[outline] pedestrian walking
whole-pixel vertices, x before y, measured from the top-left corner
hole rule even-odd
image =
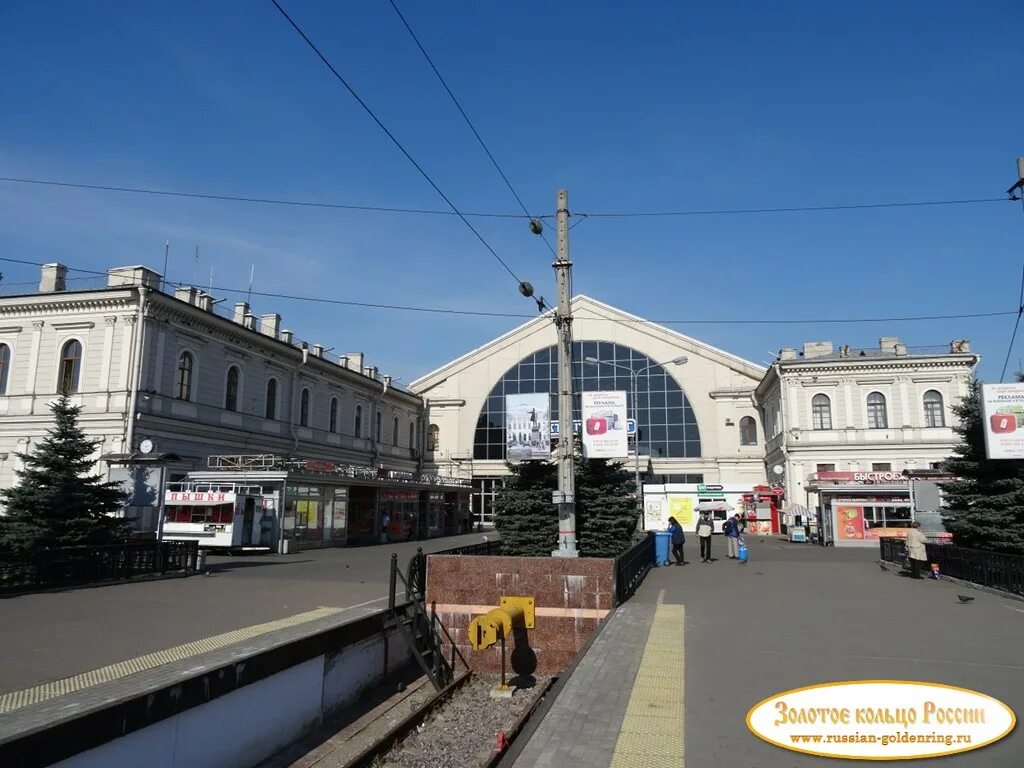
[[[676,560],[677,565],[684,565],[683,546],[685,540],[685,536],[682,527],[674,517],[670,517],[668,531],[671,535],[672,553]]]
[[[732,517],[728,518],[723,525],[723,533],[725,534],[728,546],[728,559],[738,559],[738,541],[741,533],[740,516],[737,514]]]
[[[697,525],[697,535],[699,540],[701,561],[705,563],[711,562],[711,545],[713,533],[713,522],[708,511],[703,511]]]
[[[921,564],[927,561],[927,556],[926,546],[927,540],[924,534],[920,530],[920,522],[914,521],[907,533],[906,540],[907,553],[910,560],[911,570],[911,577],[915,579],[921,579],[920,570]]]

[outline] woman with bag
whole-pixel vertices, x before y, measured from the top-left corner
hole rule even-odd
[[[699,540],[701,561],[705,563],[711,562],[711,543],[714,530],[713,526],[713,522],[708,511],[703,511],[697,525],[697,535]]]
[[[672,552],[677,561],[676,565],[684,565],[683,546],[685,539],[684,533],[682,527],[674,517],[670,517],[668,531],[671,535]]]

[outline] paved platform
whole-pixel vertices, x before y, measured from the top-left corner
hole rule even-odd
[[[419,545],[427,552],[482,541],[481,533],[393,545],[317,550],[285,555],[212,556],[207,564],[212,576],[196,576],[0,598],[0,646],[4,659],[0,671],[0,703],[0,716],[27,701],[33,702],[129,675],[262,633],[299,623],[317,611],[327,611],[324,616],[380,607],[386,605],[391,552],[397,552],[403,568]]]
[[[970,589],[946,582],[913,581],[878,566],[876,551],[835,549],[751,539],[751,561],[746,567],[725,559],[702,565],[688,542],[689,565],[655,569],[635,597],[612,616],[539,725],[534,726],[515,768],[624,768],[628,766],[740,766],[750,768],[849,766],[850,761],[804,755],[777,748],[755,737],[745,726],[746,711],[760,700],[781,691],[822,682],[863,679],[910,679],[964,686],[994,696],[1024,714],[1024,603],[973,590],[974,601],[962,605],[955,596]],[[1024,736],[1019,729],[995,745],[943,759],[958,768],[1000,768],[1021,765]],[[910,761],[901,765],[932,765],[932,760]]]

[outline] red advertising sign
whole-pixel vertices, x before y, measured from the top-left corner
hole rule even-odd
[[[891,483],[906,482],[906,478],[901,472],[887,471],[859,471],[855,472],[837,471],[823,471],[816,473],[815,477],[820,482],[848,482],[871,483]]]
[[[851,541],[860,541],[865,539],[864,531],[863,507],[848,505],[841,505],[836,508],[836,539]]]

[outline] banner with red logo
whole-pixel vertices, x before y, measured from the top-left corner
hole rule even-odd
[[[581,401],[583,425],[583,445],[584,455],[588,458],[627,458],[628,451],[626,391],[613,391],[609,392],[581,392]]]
[[[989,459],[1024,459],[1024,383],[1012,383],[1010,384],[986,384],[982,386],[986,451]]]

